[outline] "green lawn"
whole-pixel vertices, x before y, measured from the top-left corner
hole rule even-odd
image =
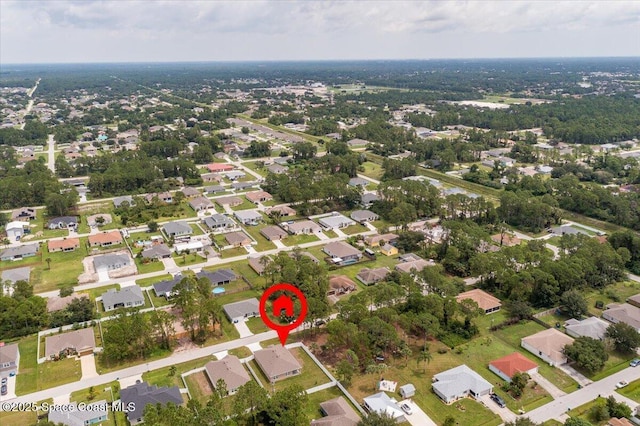
[[[185,381],[189,390],[192,399],[196,400],[204,404],[208,401],[213,389],[205,372],[206,371],[198,371],[200,372],[193,373],[185,377]],[[201,385],[206,383],[208,388],[203,389]]]
[[[323,233],[329,238],[336,238],[338,235],[334,232],[336,231],[330,230],[324,230]]]
[[[203,231],[198,224],[194,223],[191,223],[189,224],[193,231],[193,236],[203,235],[204,233]]]
[[[253,246],[256,251],[265,251],[277,248],[274,243],[266,239],[260,232],[264,228],[269,225],[263,223],[256,226],[245,226],[244,229],[258,244]]]
[[[178,266],[188,266],[206,262],[206,259],[200,256],[198,253],[194,252],[187,254],[186,253],[180,254],[176,254],[175,252],[170,255],[174,258],[175,262]]]
[[[142,259],[135,258],[135,262],[139,274],[143,274],[160,271],[164,270],[164,265],[161,261],[157,260],[149,261],[146,262]]]
[[[120,362],[108,362],[103,356],[99,355],[96,356],[96,367],[98,374],[102,374],[146,363],[167,357],[172,353],[166,350],[158,350],[145,359],[133,359]],[[103,326],[108,323],[108,322],[103,323]]]
[[[20,359],[20,366],[16,384],[16,394],[21,395],[45,389],[80,380],[81,374],[80,362],[73,358],[69,358],[58,361],[49,361],[42,364],[37,364],[37,336],[30,336],[19,341]]]
[[[232,349],[228,351],[229,355],[233,355],[241,359],[251,356],[252,354],[251,350],[247,347],[243,346],[238,348]]]
[[[358,224],[354,224],[356,225],[351,225],[347,227],[341,229],[342,232],[348,235],[353,235],[368,231],[368,229],[366,226]]]
[[[313,361],[302,348],[292,348],[290,351],[302,366],[302,373],[276,382],[274,386],[276,391],[281,390],[288,386],[296,384],[300,385],[304,390],[330,382],[329,379],[324,373]],[[254,361],[252,367],[267,389],[271,388],[269,381]],[[266,348],[268,346],[262,345]]]
[[[637,355],[633,353],[629,354],[623,354],[616,351],[608,351],[609,357],[602,370],[592,374],[585,371],[579,370],[581,372],[592,380],[597,381],[623,370],[628,367],[631,360],[637,357]]]
[[[80,248],[72,252],[59,252],[49,253],[47,247],[43,244],[41,247],[42,254],[23,260],[29,262],[39,262],[32,271],[31,277],[35,293],[55,290],[64,286],[76,286],[78,277],[83,271],[82,259],[88,255],[85,246],[85,238],[81,238],[80,244]],[[46,261],[47,258],[51,259],[50,265]],[[18,266],[16,261],[14,266]]]
[[[136,284],[140,286],[141,287],[146,287],[150,286],[155,283],[167,280],[169,280],[172,278],[170,274],[165,274],[160,276],[152,277],[141,279],[136,280]]]
[[[621,389],[618,389],[617,392],[639,403],[640,403],[640,379],[629,383],[629,385]]]
[[[114,289],[119,290],[121,285],[117,284],[111,284],[113,285],[108,285],[91,289],[89,290],[85,290],[80,292],[88,295],[90,299],[95,301],[96,298],[100,296],[108,290],[113,288]]]
[[[154,307],[158,307],[167,306],[171,304],[165,297],[160,297],[156,296],[154,291],[151,289],[147,291],[148,296],[153,304]]]
[[[245,198],[243,197],[239,197],[243,200],[242,204],[236,206],[230,207],[235,211],[244,210],[255,209],[256,207],[257,206]]]
[[[374,163],[370,161],[366,161],[361,166],[364,167],[364,171],[359,173],[376,180],[380,180],[384,172],[381,165]]]
[[[247,254],[247,251],[242,247],[236,247],[229,249],[223,250],[219,253],[222,259],[233,257],[245,255]]]
[[[607,424],[608,420],[609,419],[598,422],[594,421],[589,414],[589,412],[593,406],[600,404],[606,404],[606,399],[601,397],[600,397],[571,410],[567,414],[571,417],[577,417],[581,418],[590,422],[595,426],[599,426]]]
[[[143,380],[151,384],[159,386],[177,386],[181,388],[184,387],[181,377],[181,374],[196,368],[203,367],[207,362],[215,360],[217,359],[212,356],[208,356],[177,364],[175,364],[176,370],[175,374],[172,377],[170,374],[171,366],[161,368],[156,370],[145,372],[142,376]]]
[[[610,303],[622,303],[629,297],[640,292],[640,283],[632,281],[626,281],[607,286],[604,290],[593,290],[583,293],[588,303],[590,314],[600,317],[602,313],[602,310],[596,308],[595,305],[596,301],[602,301],[605,306]]]
[[[247,325],[250,330],[255,334],[261,333],[270,330],[270,328],[265,325],[261,317],[254,317],[247,320]]]
[[[296,246],[307,243],[318,241],[320,239],[315,235],[290,235],[281,241],[286,245],[290,247],[292,246]]]
[[[0,424],[3,426],[20,426],[31,425],[36,424],[38,418],[38,414],[36,412],[26,411],[13,411],[9,412],[0,410]]]

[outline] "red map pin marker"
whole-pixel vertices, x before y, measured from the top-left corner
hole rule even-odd
[[[259,309],[262,320],[268,327],[276,331],[283,346],[285,345],[289,333],[303,322],[308,310],[307,302],[303,292],[293,285],[285,283],[279,283],[268,288],[263,294],[260,300]],[[301,310],[298,319],[292,323],[283,325],[274,323],[268,316],[266,308],[266,302],[272,294],[279,291],[292,293],[299,299],[301,306]],[[278,317],[284,309],[287,316],[292,316],[294,313],[294,300],[289,296],[282,294],[273,302],[272,307],[273,315]]]

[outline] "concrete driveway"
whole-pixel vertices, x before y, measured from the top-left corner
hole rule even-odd
[[[240,338],[251,336],[253,335],[253,334],[248,327],[245,321],[240,321],[238,322],[233,324],[238,331],[240,335]]]
[[[0,401],[8,400],[14,398],[16,398],[15,390],[16,380],[16,376],[12,376],[14,377],[7,377],[7,395],[1,396],[0,394]]]
[[[90,378],[97,377],[98,375],[96,368],[95,361],[95,355],[86,355],[80,357],[81,369],[82,373],[81,380],[89,379]]]
[[[410,399],[399,401],[398,405],[400,406],[405,403],[411,407],[412,412],[411,416],[405,413],[405,417],[410,424],[416,426],[437,426],[437,424],[431,420],[423,410],[416,404]]]
[[[504,422],[515,422],[517,415],[510,410],[506,407],[502,408],[497,405],[494,401],[490,399],[490,395],[483,395],[480,400],[487,408],[496,414],[501,417]]]
[[[531,379],[533,380],[550,394],[552,398],[556,399],[567,394],[558,388],[545,378],[538,373],[531,374]]]

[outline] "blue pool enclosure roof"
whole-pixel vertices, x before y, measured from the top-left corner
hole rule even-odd
[[[217,287],[212,290],[213,295],[214,294],[220,294],[225,293],[225,288],[221,287]]]

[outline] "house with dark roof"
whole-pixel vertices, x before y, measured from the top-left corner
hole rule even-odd
[[[48,229],[52,230],[57,229],[75,229],[79,222],[79,218],[76,216],[61,216],[63,217],[58,217],[50,219],[47,224]]]
[[[249,245],[251,245],[252,241],[244,232],[232,232],[224,234],[226,242],[230,245],[236,247],[243,247]]]
[[[8,269],[2,271],[1,275],[2,282],[6,282],[16,283],[17,281],[21,281],[30,282],[30,276],[32,268],[30,267],[22,267],[18,268]],[[2,290],[0,287],[0,294],[2,294]]]
[[[56,359],[62,355],[78,355],[80,356],[92,354],[95,348],[95,335],[92,327],[90,327],[59,334],[53,334],[45,338],[45,358]]]
[[[270,172],[278,175],[287,173],[288,169],[288,168],[283,166],[279,164],[272,164],[267,167],[267,170]]]
[[[348,293],[356,289],[356,283],[345,275],[338,275],[336,276],[330,276],[329,281],[329,288],[326,295],[340,295]]]
[[[255,361],[268,379],[272,383],[301,373],[302,367],[295,357],[291,353],[287,348],[279,344],[261,350],[255,351],[254,354]]]
[[[70,402],[63,407],[62,405],[52,405],[47,413],[48,421],[57,425],[61,424],[67,426],[84,426],[96,424],[100,424],[108,420],[108,410],[107,412],[108,403],[105,399],[104,400],[84,404],[81,410],[76,402]]]
[[[362,178],[356,177],[349,179],[348,185],[350,186],[357,187],[361,187],[363,188],[367,186],[370,182],[367,180]]]
[[[459,366],[434,375],[432,387],[434,391],[446,404],[450,404],[460,399],[468,396],[478,400],[482,396],[491,394],[493,387],[488,381],[464,364]]]
[[[170,403],[177,405],[183,405],[183,399],[180,390],[177,386],[169,387],[158,387],[154,385],[150,385],[145,382],[141,382],[120,390],[120,398],[124,407],[133,407],[132,410],[127,411],[126,416],[131,425],[136,425],[143,422],[143,413],[147,405],[154,405],[158,404],[163,405]]]
[[[0,252],[0,260],[4,261],[13,260],[13,261],[35,256],[37,254],[39,247],[37,243],[27,244],[8,248]]]
[[[142,257],[146,259],[155,259],[157,260],[171,257],[171,250],[164,244],[156,244],[147,249],[143,250],[141,253]]]
[[[221,192],[224,192],[225,190],[224,186],[220,185],[210,185],[212,186],[208,186],[204,187],[204,191],[208,194],[213,194]]]
[[[255,298],[248,299],[223,305],[223,310],[231,322],[236,322],[241,321],[247,318],[255,317],[260,316],[259,309],[259,301]]]
[[[310,424],[312,426],[356,426],[360,420],[360,416],[342,396],[320,403],[320,410],[324,416],[323,418],[312,420]]]
[[[371,285],[384,280],[391,271],[386,267],[374,268],[376,269],[363,268],[356,276],[356,278],[366,285]]]
[[[368,210],[355,210],[350,214],[350,218],[357,222],[362,224],[362,223],[374,221],[379,219],[378,215]]]
[[[213,286],[218,286],[228,284],[232,281],[236,280],[237,278],[236,274],[232,270],[228,269],[221,269],[214,271],[208,271],[202,270],[195,275],[199,278],[207,277]]]
[[[102,294],[102,301],[105,312],[108,312],[120,308],[127,308],[144,306],[145,300],[141,289],[137,284],[132,286],[127,286],[120,290],[110,289],[106,292]]]
[[[173,222],[169,222],[164,225],[162,229],[167,236],[177,238],[175,237],[189,236],[193,233],[193,229],[191,227],[187,222],[183,221],[175,221]]]
[[[183,278],[182,274],[178,274],[169,280],[166,280],[155,283],[152,286],[155,293],[157,297],[162,297],[169,298],[175,295],[174,288]]]
[[[525,373],[530,375],[538,372],[538,365],[517,351],[511,354],[493,361],[489,363],[489,369],[507,382],[511,382],[512,377],[517,373]]]
[[[342,241],[336,241],[328,244],[323,247],[322,251],[326,253],[330,257],[336,261],[339,259],[341,259],[337,262],[341,262],[351,260],[359,260],[362,256],[362,252],[358,249]]]
[[[18,344],[12,344],[6,345],[3,341],[0,345],[0,378],[3,378],[15,375],[17,375],[20,362],[20,354]]]
[[[371,207],[374,202],[379,200],[379,196],[377,194],[373,193],[363,193],[361,197],[361,202],[362,206],[366,208]]]
[[[225,383],[226,389],[229,395],[234,395],[240,387],[250,381],[251,379],[249,375],[237,356],[228,355],[219,361],[211,361],[205,364],[205,372],[214,389],[215,389],[219,380],[221,380]]]

